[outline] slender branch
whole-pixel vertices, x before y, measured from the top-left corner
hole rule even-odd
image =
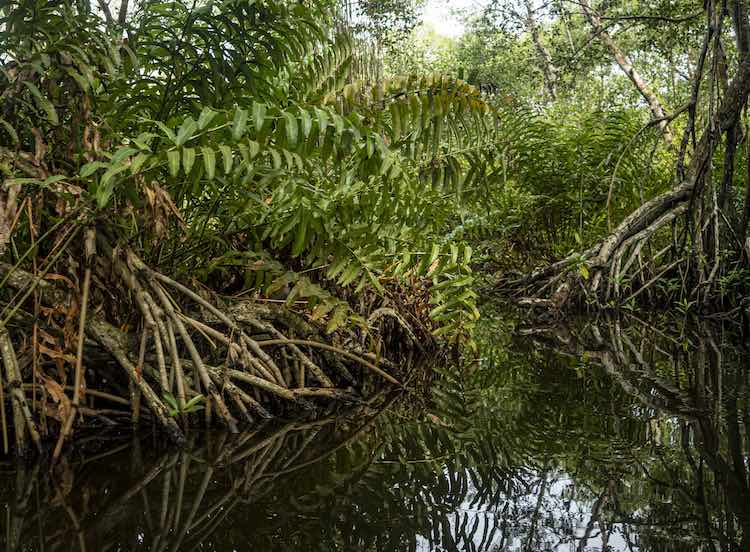
[[[666,115],[661,103],[640,73],[636,70],[631,61],[607,32],[603,30],[602,18],[590,8],[587,0],[580,0],[581,11],[597,32],[602,43],[610,50],[619,66],[632,82],[648,105],[655,119],[664,119]],[[664,136],[665,141],[670,145],[673,141],[673,136],[665,120],[658,124]]]
[[[114,25],[114,20],[110,9],[107,0],[97,0],[97,4],[104,14],[107,24],[110,27]]]
[[[646,21],[657,21],[669,23],[681,23],[691,21],[701,16],[703,11],[678,17],[672,17],[657,15],[628,15],[606,16],[599,16],[603,20],[623,20]]]
[[[84,276],[81,303],[81,310],[79,316],[79,323],[75,369],[72,406],[65,420],[52,456],[53,465],[58,458],[64,443],[71,431],[77,412],[80,401],[81,391],[83,380],[83,353],[85,336],[92,270],[95,253],[96,233],[94,229],[88,229],[86,233],[85,246],[86,265]]]
[[[126,21],[128,9],[129,0],[122,0],[119,10],[118,17],[118,24],[120,27],[124,27]]]

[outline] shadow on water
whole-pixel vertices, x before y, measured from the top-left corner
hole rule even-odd
[[[96,436],[97,453],[71,455],[51,475],[43,466],[5,467],[0,475],[0,551],[188,550],[517,551],[556,550],[721,551],[750,550],[750,494],[748,487],[750,420],[748,353],[730,327],[700,322],[599,318],[546,327],[525,327],[503,315],[488,315],[479,338],[483,360],[470,366],[441,369],[429,394],[384,398],[344,415],[309,423],[273,424],[239,436],[211,433],[198,437],[184,450],[166,450],[152,438],[107,442]]]

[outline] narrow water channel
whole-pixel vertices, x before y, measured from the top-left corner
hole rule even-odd
[[[9,551],[356,551],[693,551],[750,550],[750,493],[748,489],[750,425],[750,355],[733,322],[638,319],[632,316],[578,320],[531,327],[505,315],[488,313],[479,334],[480,361],[465,367],[439,367],[430,389],[399,396],[382,396],[368,405],[354,405],[351,414],[301,422],[275,423],[237,437],[216,433],[197,436],[185,450],[170,450],[152,436],[94,435],[50,475],[42,466],[0,466],[0,550]]]

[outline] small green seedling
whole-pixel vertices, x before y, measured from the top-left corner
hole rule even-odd
[[[164,398],[169,406],[169,417],[175,417],[180,414],[187,414],[199,411],[205,408],[204,404],[205,398],[202,394],[199,394],[190,399],[185,405],[184,409],[180,409],[178,402],[174,396],[170,393],[165,393]]]

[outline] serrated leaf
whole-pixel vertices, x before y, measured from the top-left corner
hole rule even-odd
[[[428,260],[428,266],[432,265],[434,262],[438,257],[440,250],[440,245],[436,243],[434,243],[429,257]]]
[[[183,148],[182,156],[182,160],[185,174],[189,174],[194,164],[196,156],[196,152],[194,148]]]
[[[444,303],[432,309],[429,314],[430,318],[436,319],[449,308],[450,305],[448,303]]]
[[[342,135],[343,134],[344,124],[344,120],[341,116],[334,114],[333,119],[335,128],[338,135]]]
[[[293,156],[292,153],[285,149],[281,151],[283,152],[282,153],[286,162],[286,167],[291,170],[293,169],[295,165],[295,161]]]
[[[338,279],[339,285],[346,286],[356,279],[362,269],[358,262],[354,261],[349,264],[349,265],[344,271]]]
[[[451,261],[454,265],[458,262],[459,250],[458,246],[455,244],[451,243],[450,245],[451,253]]]
[[[175,142],[176,146],[181,146],[187,142],[190,139],[197,128],[197,123],[193,119],[189,117],[183,123],[178,130]]]
[[[330,334],[345,323],[347,318],[348,312],[348,308],[344,305],[340,304],[335,308],[331,317],[326,327],[326,332]]]
[[[159,121],[153,121],[162,131],[172,143],[175,143],[177,139],[175,133],[168,126],[163,123]]]
[[[343,255],[342,255],[331,263],[327,271],[327,277],[330,279],[334,279],[345,266],[349,258]]]
[[[257,134],[261,133],[265,123],[265,117],[267,110],[267,106],[258,102],[254,102],[252,110],[253,118],[253,123]]]
[[[222,155],[223,166],[225,174],[227,174],[231,171],[233,163],[233,155],[232,151],[230,147],[225,145],[220,145],[219,149]]]
[[[399,106],[395,101],[389,105],[389,110],[391,114],[391,119],[393,135],[392,136],[394,141],[398,141],[400,139],[402,131],[402,127],[401,116]]]
[[[318,122],[318,127],[321,135],[324,135],[328,125],[328,119],[329,121],[328,115],[326,111],[321,109],[316,109],[316,113]]]
[[[217,112],[208,107],[204,107],[199,116],[197,124],[199,130],[202,130],[206,128],[217,114]]]
[[[379,174],[382,176],[386,176],[388,173],[394,161],[394,155],[386,154],[383,159],[380,169]]]
[[[286,111],[283,115],[286,140],[289,147],[294,148],[297,144],[298,130],[297,119],[291,114]]]
[[[304,109],[300,111],[302,126],[303,137],[308,138],[312,128],[312,119],[309,112]]]
[[[272,158],[272,165],[275,170],[277,170],[282,167],[282,162],[281,157],[278,151],[274,149],[270,149],[272,150],[269,150]]]
[[[144,132],[140,134],[135,138],[131,141],[142,150],[151,151],[151,148],[148,142],[153,138],[159,136],[153,133]]]
[[[302,253],[304,249],[307,230],[308,224],[306,219],[301,218],[300,222],[297,227],[297,230],[294,243],[292,249],[292,256],[298,256]]]
[[[362,275],[359,282],[354,291],[355,294],[359,294],[365,287],[370,280],[370,278],[366,270]]]

